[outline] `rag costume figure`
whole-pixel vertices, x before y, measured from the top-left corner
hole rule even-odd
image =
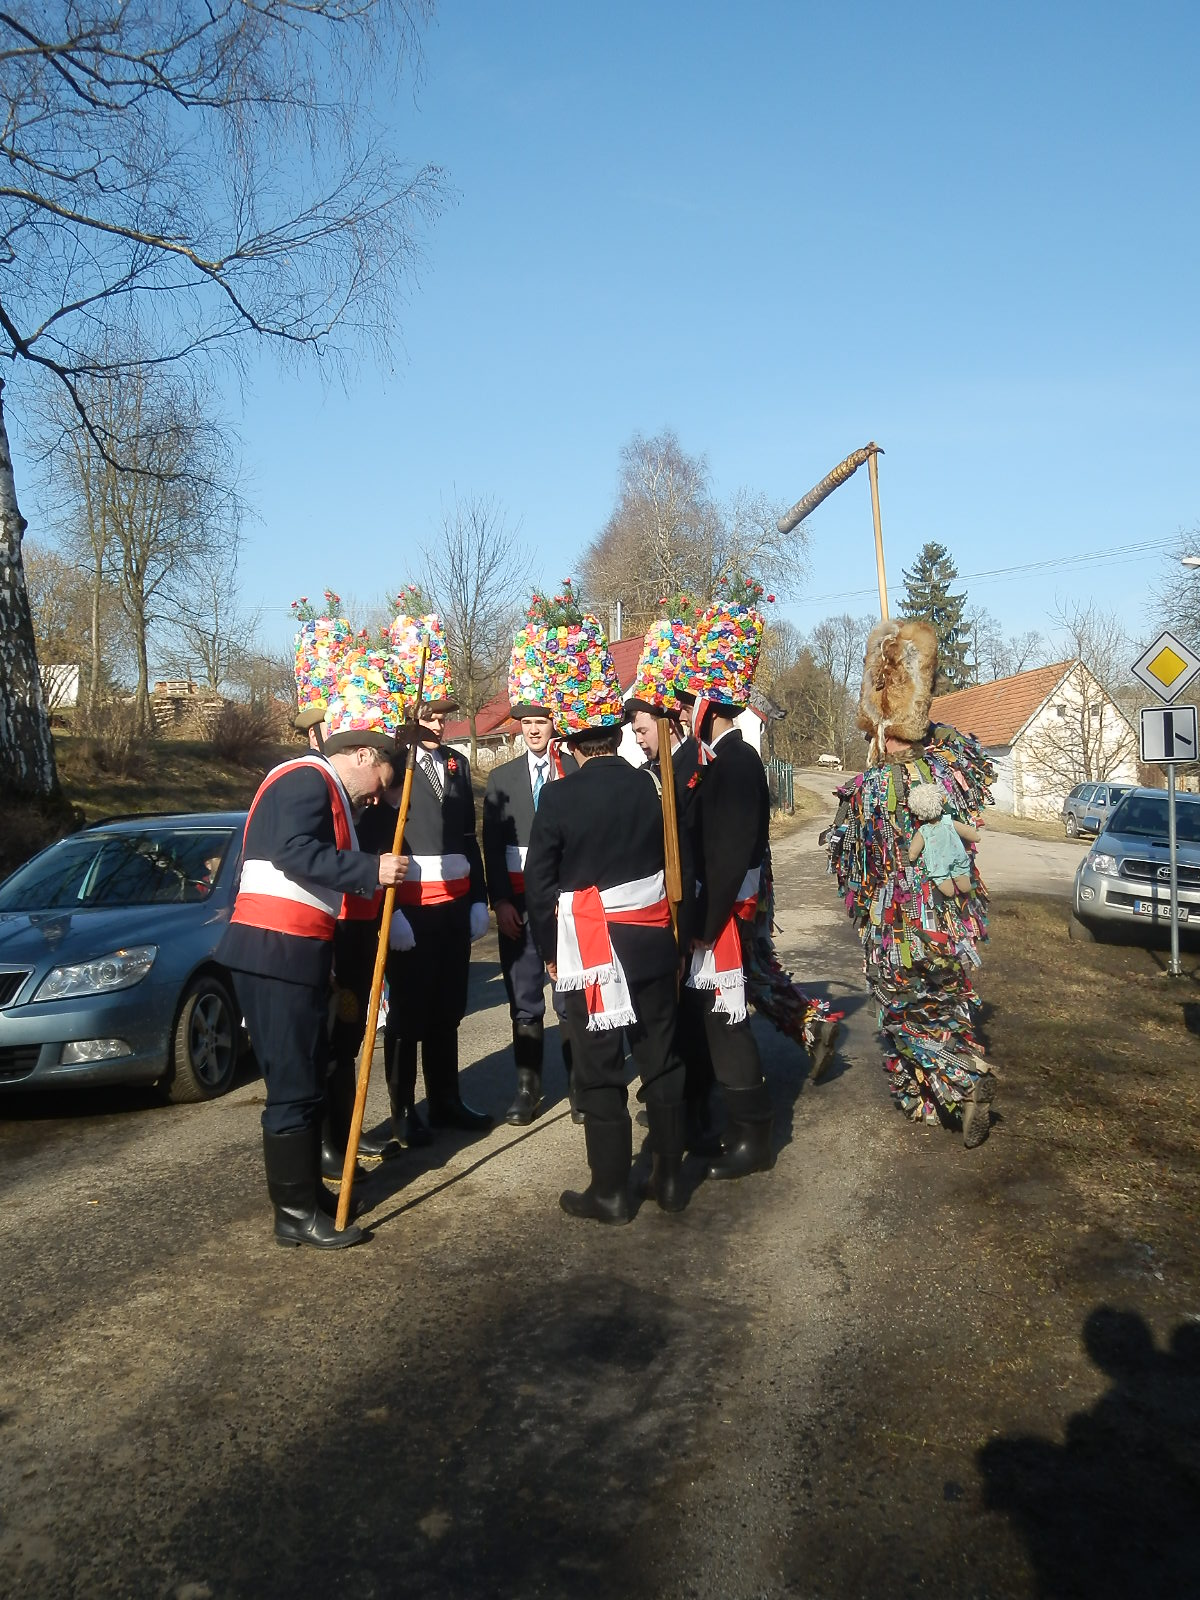
[[[326,717],[325,755],[310,753],[276,767],[261,784],[247,818],[240,888],[216,957],[229,971],[267,1087],[262,1119],[264,1160],[279,1244],[342,1248],[365,1237],[357,1227],[334,1230],[332,1199],[320,1181],[321,1122],[326,1090],[329,991],[335,928],[348,896],[370,900],[381,886],[401,882],[407,864],[400,855],[363,853],[354,834],[353,811],[391,780],[395,738],[374,709],[349,695],[332,699]]]
[[[642,1081],[654,1155],[650,1192],[665,1211],[681,1210],[685,1202],[680,1177],[683,1149],[683,1067],[673,1053],[678,955],[666,894],[662,807],[654,783],[616,754],[623,714],[619,684],[596,619],[586,618],[562,630],[548,653],[548,679],[556,717],[580,763],[580,770],[545,789],[532,826],[525,875],[526,904],[534,938],[565,1001],[575,1055],[574,1075],[585,1116],[585,1137],[591,1181],[586,1191],[563,1193],[559,1202],[567,1214],[613,1224],[629,1221],[632,1127],[627,1106],[623,1033],[627,1035]]]
[[[936,786],[949,820],[963,824],[959,834],[974,839],[995,774],[977,740],[929,721],[937,663],[936,635],[926,622],[879,623],[868,639],[858,725],[872,738],[865,774],[839,790],[841,804],[829,838],[830,865],[863,945],[865,975],[878,1005],[885,1063],[895,1101],[912,1120],[962,1127],[964,1146],[975,1147],[987,1137],[995,1080],[985,1061],[976,1023],[977,1003],[970,973],[981,964],[977,946],[986,938],[986,892],[971,851],[966,890],[948,897],[937,891],[926,856],[913,842],[926,821],[913,813],[928,785]]]
[[[529,1125],[540,1107],[542,1096],[546,970],[525,911],[525,865],[534,817],[548,784],[578,769],[572,755],[558,751],[542,682],[536,690],[514,673],[510,675],[510,692],[539,693],[539,698],[516,699],[511,706],[511,715],[519,719],[526,750],[510,761],[496,765],[490,773],[483,804],[483,854],[489,899],[496,916],[501,970],[509,1002],[517,1089],[504,1120],[514,1126]],[[572,1083],[572,1048],[563,1020],[565,1002],[555,992],[554,1005],[559,1016],[562,1048],[573,1112],[577,1105]],[[514,642],[514,658],[532,656],[536,667],[538,642],[531,627],[525,627]]]
[[[428,613],[418,618],[398,617],[390,629],[391,643],[415,689],[415,656],[422,645],[429,649],[424,700],[418,716],[418,744],[403,849],[411,867],[397,894],[386,967],[389,1005],[384,1041],[387,1080],[395,1137],[409,1146],[427,1143],[430,1135],[414,1104],[419,1044],[430,1125],[480,1133],[493,1126],[493,1117],[464,1103],[459,1087],[458,1028],[466,1010],[471,943],[487,931],[488,919],[483,863],[476,835],[475,805],[469,764],[463,756],[440,741],[448,711],[455,709],[444,637],[438,617]],[[399,787],[362,819],[364,841],[393,840],[399,799]]]

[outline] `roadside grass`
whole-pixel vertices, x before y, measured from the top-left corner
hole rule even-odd
[[[110,815],[148,811],[167,812],[239,809],[248,806],[266,769],[275,762],[296,753],[300,746],[282,746],[265,753],[266,760],[251,767],[216,757],[209,742],[196,739],[156,739],[143,744],[126,772],[105,770],[88,757],[86,741],[76,736],[56,734],[55,746],[64,796],[91,822]]]
[[[771,837],[776,838],[786,837],[798,829],[812,824],[825,815],[833,804],[832,794],[827,803],[814,791],[798,783],[794,787],[794,810],[791,814],[782,810],[772,810],[770,825]]]
[[[1054,1168],[1056,1181],[1072,1193],[1071,1209],[1031,1231],[1025,1243],[1051,1257],[1061,1225],[1075,1225],[1074,1204],[1091,1223],[1151,1251],[1158,1260],[1195,1266],[1195,1219],[1200,1203],[1200,956],[1194,947],[1183,952],[1183,977],[1166,977],[1167,951],[1132,944],[1074,943],[1068,937],[1065,905],[1036,896],[1003,896],[992,901],[991,942],[986,949],[980,990],[987,1005],[986,1035],[1000,1081],[997,1108],[1005,1124],[999,1138],[1011,1155]]]
[[[1086,846],[1094,836],[1079,835],[1075,841],[1069,840],[1061,821],[1048,821],[1026,818],[1020,818],[1000,812],[994,807],[987,807],[984,812],[984,821],[989,830],[1030,838],[1063,842],[1076,842],[1082,847]]]

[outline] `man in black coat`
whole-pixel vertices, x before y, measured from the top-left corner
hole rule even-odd
[[[733,719],[742,708],[730,703],[708,703],[696,732],[711,746],[712,754],[697,790],[694,841],[699,888],[691,972],[682,1002],[695,1026],[703,1028],[717,1081],[721,1084],[730,1116],[724,1151],[708,1166],[709,1177],[734,1178],[772,1166],[772,1110],[756,1043],[748,1020],[738,917],[752,918],[769,834],[770,801],[766,776],[760,757],[744,741]],[[723,973],[728,981],[723,987],[716,980]]]
[[[329,989],[335,928],[346,895],[370,897],[382,886],[401,882],[407,863],[389,849],[377,855],[359,849],[352,812],[391,779],[394,744],[390,734],[356,729],[339,732],[333,710],[325,756],[311,753],[274,769],[259,788],[247,820],[239,893],[216,957],[228,969],[267,1088],[262,1118],[264,1162],[275,1215],[275,1239],[282,1244],[338,1248],[358,1242],[364,1235],[355,1227],[334,1231],[331,1198],[320,1182],[321,1118],[325,1103]]]
[[[487,931],[488,915],[483,863],[476,835],[475,803],[468,760],[441,741],[450,703],[440,702],[420,710],[418,747],[403,848],[411,869],[397,893],[387,965],[389,1007],[384,1039],[387,1080],[396,1139],[410,1146],[429,1143],[429,1131],[414,1107],[419,1042],[430,1125],[480,1133],[492,1127],[493,1117],[464,1103],[459,1086],[458,1029],[466,1010],[471,942]],[[361,831],[365,841],[393,840],[399,797],[398,787],[362,818]]]
[[[570,753],[559,754],[552,746],[553,725],[546,707],[521,702],[510,709],[519,720],[526,749],[522,754],[491,769],[483,804],[483,855],[489,898],[497,922],[500,963],[510,1008],[517,1091],[504,1120],[514,1126],[528,1125],[539,1110],[542,1094],[546,971],[525,912],[524,871],[533,819],[546,784],[578,768]],[[559,1014],[563,1056],[575,1119],[581,1121],[572,1082],[572,1053],[563,1017],[564,1002],[555,994],[555,1010]]]
[[[642,1081],[654,1150],[653,1193],[664,1210],[679,1210],[685,1204],[681,1188],[683,1067],[673,1053],[679,958],[665,895],[662,810],[655,784],[617,755],[620,726],[589,727],[568,736],[581,770],[545,790],[532,826],[525,876],[526,905],[534,939],[563,995],[575,1053],[574,1072],[583,1112],[591,1184],[583,1193],[565,1192],[559,1202],[567,1214],[612,1223],[628,1222],[632,1131],[627,1105],[622,1029],[626,1031]]]

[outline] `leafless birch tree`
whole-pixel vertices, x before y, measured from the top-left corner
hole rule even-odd
[[[431,165],[411,166],[393,149],[389,131],[369,110],[373,93],[418,55],[420,29],[431,13],[431,0],[192,0],[102,0],[86,13],[72,0],[16,0],[0,18],[0,347],[15,377],[35,367],[61,383],[100,452],[122,467],[121,444],[87,408],[86,383],[120,376],[130,358],[193,368],[237,355],[250,339],[329,359],[347,346],[386,343],[418,252],[420,228],[440,208],[443,176]],[[0,404],[0,781],[12,792],[51,796],[58,780],[41,696],[21,558],[22,518]]]

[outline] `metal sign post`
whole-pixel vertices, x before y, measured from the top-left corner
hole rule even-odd
[[[1143,763],[1165,766],[1168,780],[1168,832],[1171,948],[1168,976],[1182,976],[1179,952],[1179,924],[1175,769],[1178,762],[1195,762],[1198,754],[1197,708],[1193,706],[1174,707],[1168,706],[1142,708],[1139,714],[1140,730],[1140,756]]]

